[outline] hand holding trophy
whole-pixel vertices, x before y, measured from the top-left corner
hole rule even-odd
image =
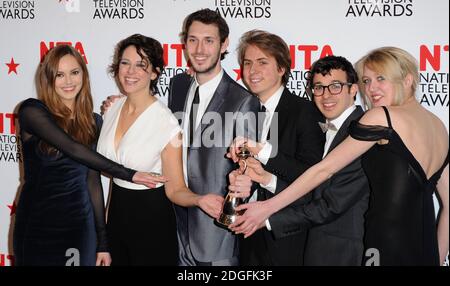
[[[242,204],[242,198],[238,198],[233,196],[228,192],[225,198],[223,205],[222,212],[217,220],[217,222],[227,227],[231,224],[235,222],[237,216],[242,214],[241,212],[235,211],[236,207]],[[245,143],[240,149],[237,154],[239,161],[240,168],[239,170],[240,174],[244,174],[247,168],[247,164],[246,159],[253,156],[252,155]]]

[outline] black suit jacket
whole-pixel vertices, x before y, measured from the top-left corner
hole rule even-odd
[[[171,111],[175,114],[179,112],[183,112],[188,95],[188,92],[193,79],[192,77],[184,73],[172,77],[170,84],[168,99],[168,106]],[[178,118],[180,124],[181,126],[182,118],[178,117]]]
[[[263,166],[266,170],[275,175],[281,180],[291,182],[311,166],[320,161],[322,157],[325,137],[319,126],[317,121],[323,121],[323,117],[312,102],[293,95],[286,87],[275,110],[278,114],[278,121],[274,115],[271,124],[269,141],[272,145],[272,158]],[[241,264],[246,265],[302,265],[303,255],[303,246],[306,240],[306,232],[299,232],[294,235],[276,239],[267,228],[262,228],[250,237],[243,240],[241,250]],[[275,195],[259,186],[258,191],[258,200],[267,200]],[[305,196],[292,204],[303,204],[310,199]],[[278,127],[278,132],[274,131]]]
[[[364,215],[368,208],[369,192],[369,185],[361,164],[360,157],[337,173],[331,178],[323,183],[313,191],[313,200],[305,205],[292,205],[271,216],[269,220],[274,234],[277,238],[282,238],[297,234],[309,229],[308,237],[306,245],[304,261],[305,265],[361,265],[363,254]],[[348,136],[348,127],[351,121],[360,119],[364,111],[358,105],[356,110],[346,119],[333,140],[328,152],[332,150]]]
[[[188,186],[195,193],[201,195],[212,193],[225,196],[229,184],[227,175],[238,166],[231,160],[225,157],[229,146],[236,135],[247,136],[257,141],[257,122],[243,122],[236,117],[227,118],[230,114],[237,113],[252,115],[256,118],[256,114],[259,110],[259,100],[234,81],[224,72],[223,76],[211,99],[203,116],[202,122],[194,132],[193,146],[188,149],[187,172]],[[228,230],[216,225],[212,219],[198,207],[186,208],[175,206],[179,238],[180,258],[182,265],[195,265],[199,262],[219,262],[237,260],[238,250],[238,243],[235,235]],[[169,108],[176,114],[181,111],[185,110],[186,103],[193,78],[185,74],[179,74],[172,79],[168,104]],[[201,139],[203,135],[215,143],[211,146],[202,144]],[[208,116],[213,116],[211,121]]]

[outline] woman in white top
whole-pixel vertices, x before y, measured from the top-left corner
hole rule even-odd
[[[186,187],[182,169],[181,130],[176,119],[167,107],[154,96],[157,91],[156,84],[164,67],[163,50],[159,42],[143,35],[135,34],[118,43],[110,70],[120,89],[126,96],[117,101],[105,114],[104,122],[98,143],[98,151],[105,156],[127,167],[163,175],[157,177],[159,183],[150,189],[114,177],[110,203],[109,203],[107,228],[113,265],[176,265],[178,257],[175,216],[171,202],[187,207],[197,206],[214,218],[218,218],[222,205],[223,198],[216,195],[201,196],[193,193]]]

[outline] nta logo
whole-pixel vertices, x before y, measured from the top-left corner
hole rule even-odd
[[[45,43],[47,42],[41,41],[40,44],[40,61],[42,61],[44,57],[48,52],[50,49],[56,46],[61,45],[68,45],[73,46],[72,42],[48,42],[48,44]],[[74,47],[80,54],[83,58],[86,64],[88,64],[88,62],[84,49],[83,44],[80,42],[76,42],[74,46]]]

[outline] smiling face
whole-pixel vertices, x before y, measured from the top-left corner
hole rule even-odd
[[[219,74],[221,68],[220,61],[221,54],[225,52],[228,46],[228,39],[226,39],[224,43],[221,43],[219,31],[218,27],[213,24],[204,24],[198,21],[194,21],[187,32],[186,43],[186,52],[187,54],[193,69],[197,75],[209,78],[213,78],[218,72]]]
[[[124,50],[119,63],[118,79],[120,83],[123,90],[127,95],[140,94],[148,94],[150,91],[150,84],[152,80],[156,79],[157,75],[153,70],[152,66],[147,59],[143,59],[137,52],[135,46],[131,45]],[[140,52],[145,56],[146,56],[144,52]]]
[[[260,49],[253,45],[249,45],[245,51],[242,67],[243,73],[243,80],[245,84],[251,91],[253,93],[258,96],[261,101],[264,102],[274,94],[279,89],[282,84],[282,78],[284,74],[284,69],[279,69],[276,61],[274,57],[265,53]]]
[[[342,86],[342,90],[339,94],[333,95],[329,92],[328,88],[324,88],[324,92],[322,96],[314,96],[314,101],[316,105],[321,112],[328,120],[332,120],[338,117],[348,108],[354,103],[354,97],[357,91],[357,86],[358,85],[354,84],[350,87],[346,85]],[[338,69],[332,69],[329,74],[322,75],[321,73],[315,74],[313,80],[313,86],[318,85],[327,86],[333,83],[347,83],[347,76],[344,70]]]
[[[67,107],[72,108],[77,97],[83,85],[83,72],[81,67],[78,63],[74,56],[70,55],[64,55],[60,60],[58,64],[58,69],[56,74],[55,83],[55,89],[56,93]]]
[[[371,103],[373,107],[385,106],[389,106],[393,104],[395,95],[395,87],[393,83],[385,78],[386,77],[376,72],[365,66],[363,70],[363,74],[361,79],[363,86],[365,95]]]

